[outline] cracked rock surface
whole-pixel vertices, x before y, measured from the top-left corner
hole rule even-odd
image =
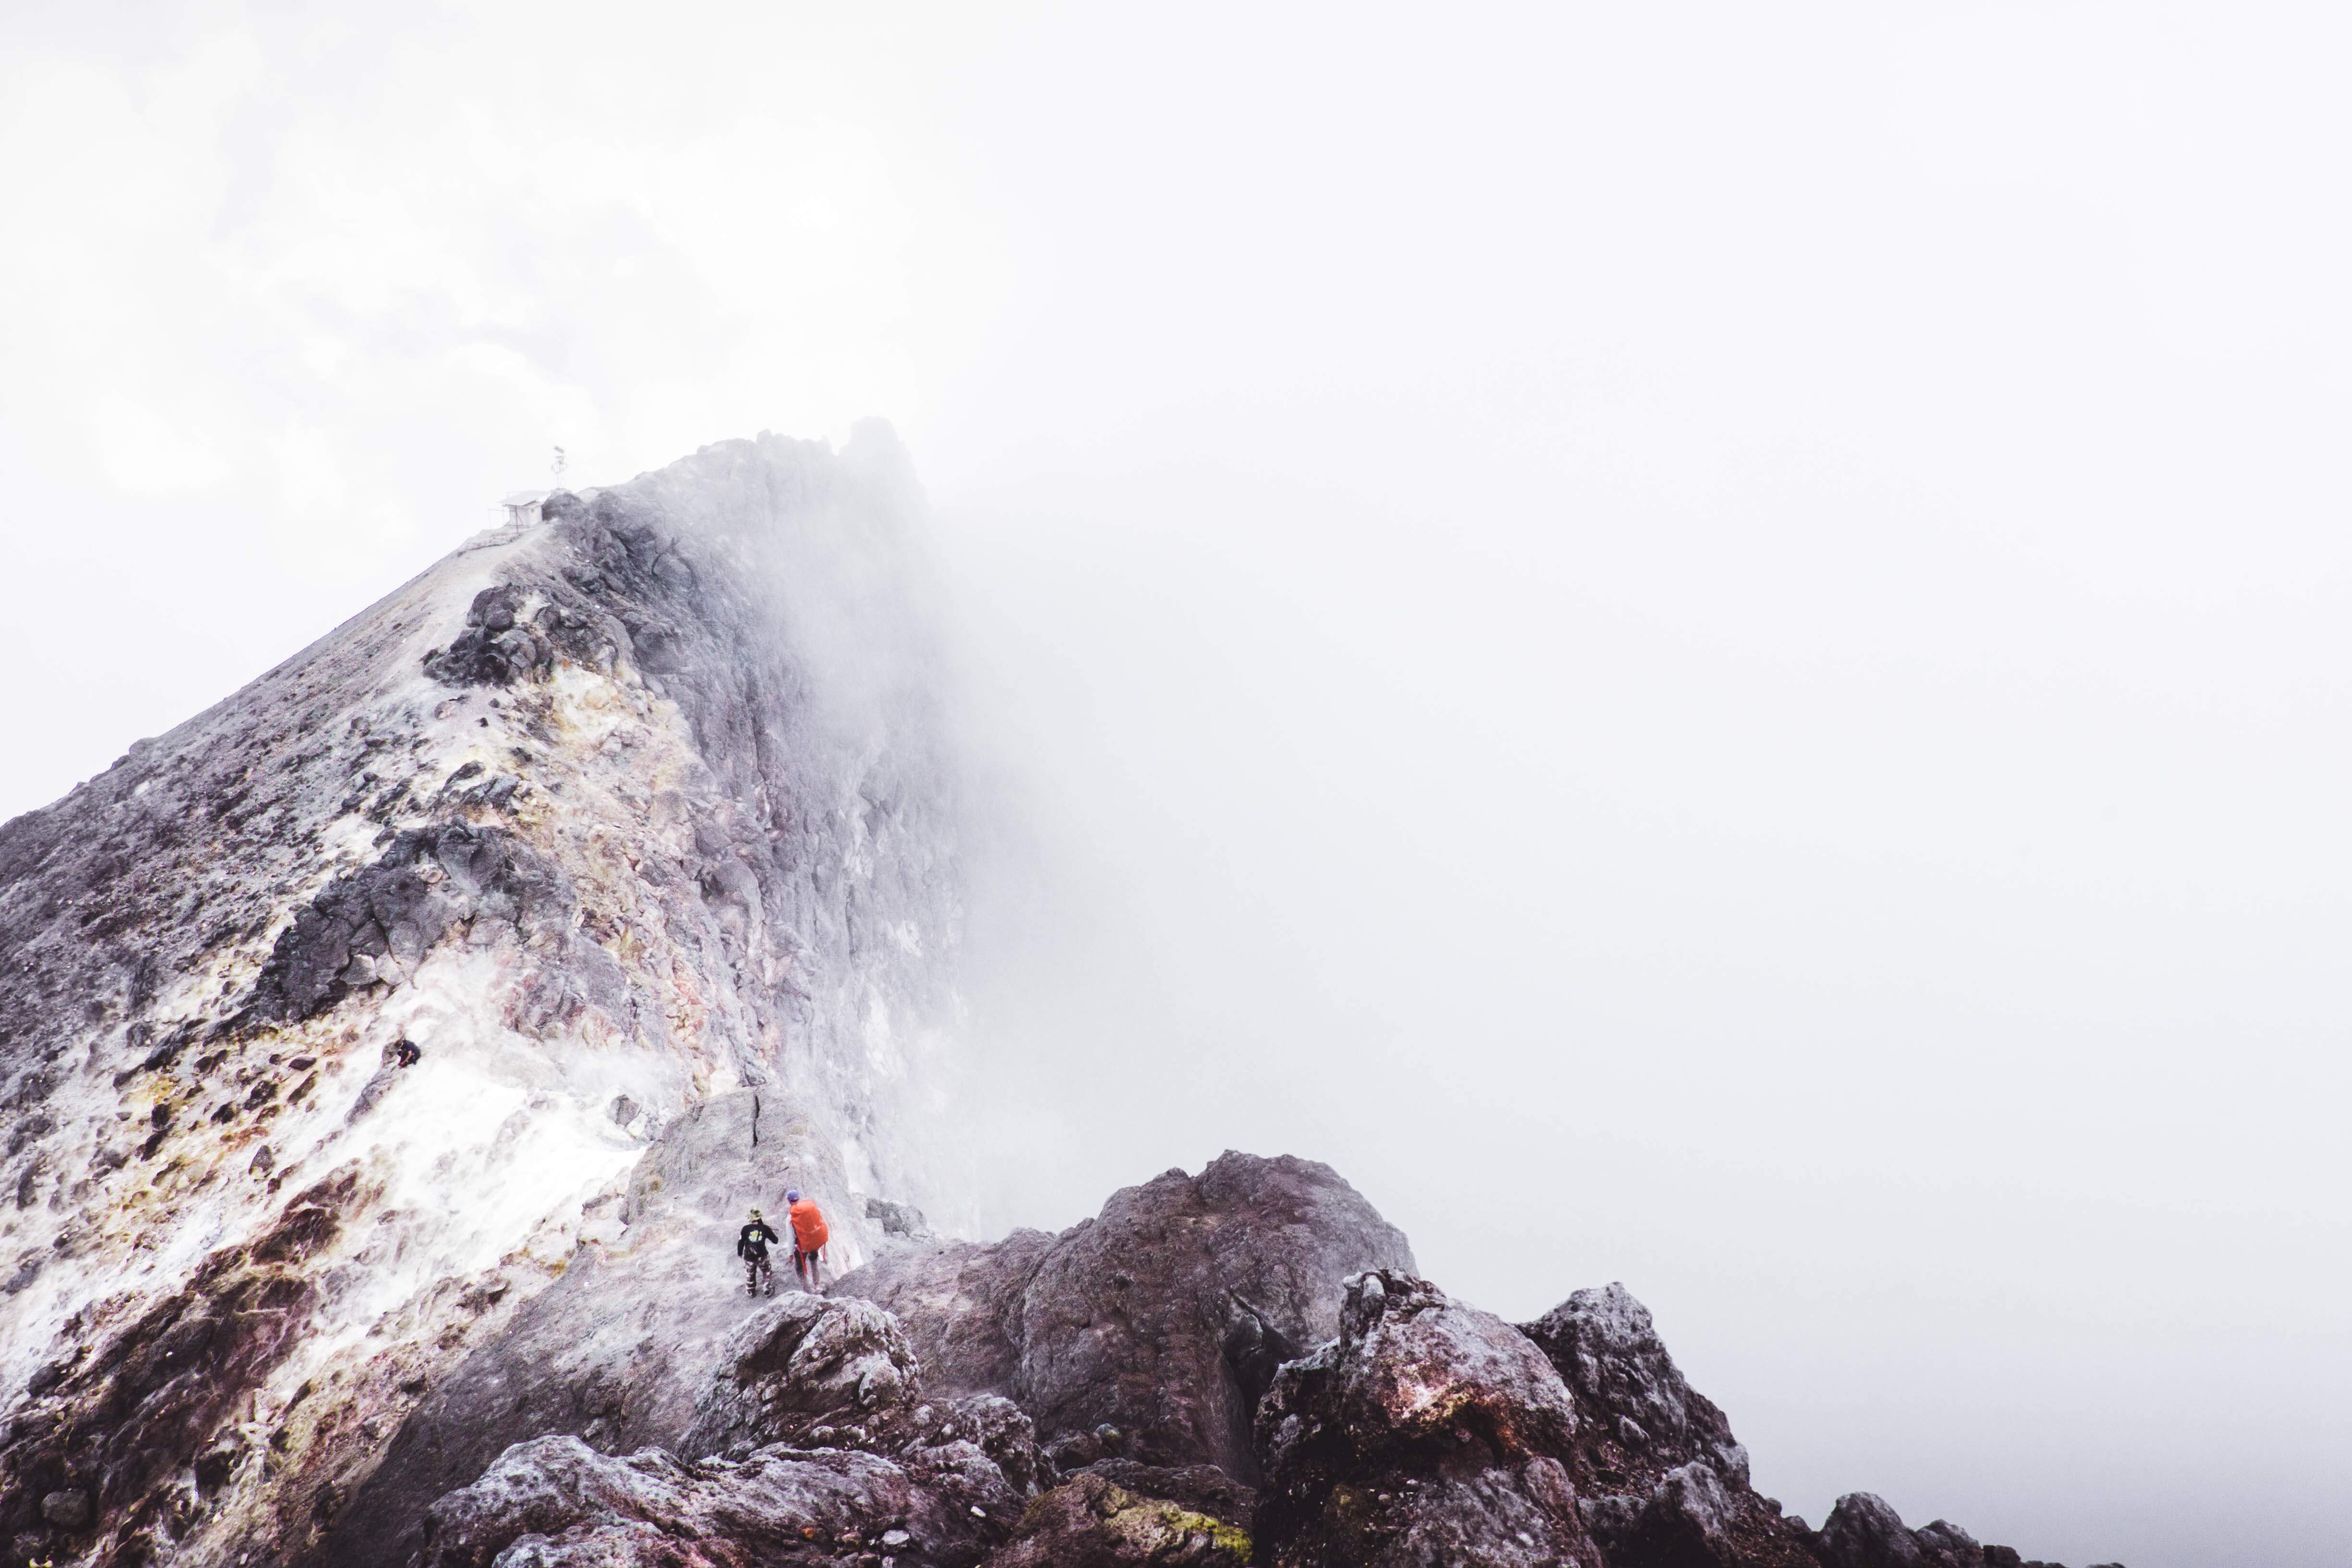
[[[573,1436],[546,1436],[509,1447],[478,1479],[425,1508],[413,1559],[436,1568],[518,1568],[519,1564],[859,1563],[877,1552],[909,1568],[968,1568],[1012,1537],[1045,1469],[1026,1415],[1001,1398],[925,1401],[919,1367],[898,1322],[870,1302],[795,1294],[761,1308],[730,1337],[679,1450],[652,1446],[623,1457],[601,1453]]]
[[[685,1463],[656,1447],[624,1457],[601,1454],[573,1437],[548,1437],[511,1448],[476,1483],[433,1504],[424,1530],[425,1568],[582,1568],[588,1564],[684,1564],[741,1568],[774,1563],[852,1565],[886,1552],[904,1568],[971,1568],[1007,1537],[1025,1502],[975,1446],[960,1443],[891,1458],[849,1449],[762,1449],[741,1459]]]
[[[1549,1362],[1523,1334],[1498,1318],[1451,1300],[1432,1284],[1399,1271],[1380,1270],[1349,1280],[1338,1339],[1281,1369],[1256,1417],[1265,1471],[1255,1532],[1262,1561],[1284,1568],[1392,1568],[1443,1562],[1474,1562],[1500,1568],[1601,1568],[1602,1559],[1584,1530],[1570,1474],[1578,1421],[1572,1398]]]
[[[1580,1420],[1572,1466],[1585,1523],[1615,1568],[1729,1568],[1734,1563],[1799,1567],[1815,1561],[1803,1543],[1803,1529],[1750,1487],[1748,1458],[1720,1409],[1688,1384],[1656,1333],[1649,1311],[1620,1283],[1580,1291],[1522,1331],[1550,1360],[1573,1396]]]
[[[805,1440],[814,1429],[856,1432],[859,1447],[908,1421],[920,1380],[919,1365],[908,1338],[893,1317],[869,1302],[795,1292],[761,1309],[740,1326],[720,1351],[713,1376],[678,1447],[688,1457]]]
[[[1337,1332],[1342,1279],[1365,1268],[1413,1268],[1408,1241],[1329,1167],[1287,1156],[1271,1159],[1228,1152],[1194,1177],[1177,1170],[1114,1194],[1097,1216],[1053,1237],[1024,1231],[992,1247],[950,1244],[895,1251],[837,1282],[830,1293],[870,1297],[905,1322],[937,1387],[1007,1395],[1030,1412],[1056,1462],[1074,1469],[1109,1457],[1164,1467],[1210,1463],[1245,1484],[1256,1478],[1252,1415],[1280,1363]]]

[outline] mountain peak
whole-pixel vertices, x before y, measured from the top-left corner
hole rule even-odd
[[[216,707],[148,742],[58,802],[0,828],[0,1066],[10,1120],[0,1334],[10,1386],[48,1381],[58,1418],[9,1447],[11,1531],[40,1530],[45,1495],[87,1496],[98,1541],[143,1539],[177,1483],[165,1449],[266,1431],[269,1463],[230,1466],[189,1528],[286,1561],[313,1546],[417,1395],[605,1242],[635,1164],[664,1130],[742,1101],[741,1134],[761,1140],[752,1202],[798,1184],[825,1205],[844,1264],[881,1245],[867,1197],[934,1207],[925,1110],[909,1088],[936,1081],[950,1026],[961,893],[921,582],[919,496],[887,426],[841,453],[777,437],[726,442],[609,490],[546,495],[538,516],[479,537]],[[89,1381],[130,1362],[161,1378],[129,1408]]]

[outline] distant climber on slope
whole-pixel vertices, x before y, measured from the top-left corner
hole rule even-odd
[[[750,1210],[748,1221],[739,1233],[738,1256],[747,1263],[747,1295],[760,1295],[763,1276],[767,1295],[774,1294],[774,1278],[767,1249],[769,1244],[780,1242],[782,1237],[764,1219],[760,1209],[754,1207]]]
[[[819,1207],[813,1199],[804,1198],[798,1190],[790,1190],[786,1194],[789,1209],[789,1221],[794,1238],[794,1268],[805,1289],[813,1292],[820,1288],[819,1270],[822,1252],[829,1238],[828,1228]]]

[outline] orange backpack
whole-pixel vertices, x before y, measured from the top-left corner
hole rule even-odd
[[[829,1240],[829,1231],[821,1211],[813,1199],[804,1198],[790,1205],[789,1219],[798,1250],[804,1253],[814,1253],[821,1250]]]

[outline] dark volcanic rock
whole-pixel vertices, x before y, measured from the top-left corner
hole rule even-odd
[[[766,1305],[736,1331],[677,1450],[688,1458],[779,1443],[799,1445],[816,1427],[854,1428],[858,1437],[850,1446],[870,1447],[872,1435],[905,1424],[915,1407],[921,1378],[913,1347],[896,1320],[870,1301],[793,1293]]]
[[[1750,1488],[1748,1458],[1719,1408],[1687,1384],[1655,1331],[1650,1313],[1619,1283],[1581,1291],[1521,1331],[1545,1352],[1572,1393],[1580,1418],[1574,1472],[1588,1528],[1614,1568],[1808,1568],[1814,1561],[1800,1529]]]
[[[875,1301],[898,1317],[918,1348],[929,1387],[940,1394],[992,1393],[1010,1396],[1020,1386],[1024,1296],[1026,1285],[1056,1237],[1024,1228],[995,1243],[952,1241],[891,1251],[829,1286],[827,1295],[861,1297]]]
[[[153,1307],[75,1365],[35,1380],[32,1406],[8,1425],[0,1464],[0,1531],[19,1539],[54,1526],[75,1553],[92,1549],[88,1531],[100,1524],[127,1531],[161,1521],[167,1504],[150,1491],[168,1473],[190,1465],[228,1422],[237,1401],[268,1376],[304,1326],[317,1293],[301,1267],[334,1236],[359,1184],[349,1172],[315,1184],[288,1203],[272,1229],[252,1245],[223,1249],[202,1264],[184,1289]],[[114,1561],[119,1553],[101,1545],[92,1560]]]
[[[1684,1382],[1643,1309],[1620,1287],[1581,1293],[1524,1331],[1392,1269],[1344,1280],[1333,1339],[1276,1370],[1252,1434],[1265,1488],[1255,1495],[1223,1468],[1107,1455],[1039,1495],[1050,1476],[1028,1415],[996,1394],[930,1398],[915,1337],[876,1301],[847,1290],[865,1283],[929,1316],[935,1355],[965,1370],[1010,1367],[1020,1388],[1066,1308],[1118,1289],[1108,1331],[1194,1336],[1191,1351],[1162,1359],[1161,1411],[1195,1411],[1237,1382],[1233,1333],[1205,1341],[1202,1273],[1185,1257],[1131,1268],[1141,1247],[1172,1251],[1189,1226],[1234,1237],[1237,1213],[1284,1213],[1266,1194],[1304,1181],[1314,1203],[1337,1206],[1359,1246],[1362,1204],[1319,1167],[1228,1155],[1196,1183],[1170,1177],[1118,1194],[1101,1220],[1050,1240],[1032,1233],[993,1248],[958,1244],[889,1255],[835,1297],[794,1295],[756,1306],[726,1340],[677,1452],[648,1447],[622,1458],[565,1436],[522,1442],[425,1512],[415,1562],[432,1568],[748,1568],[769,1563],[970,1568],[2026,1568],[1943,1521],[1912,1532],[1875,1497],[1846,1497],[1819,1537],[1755,1494],[1722,1414]],[[694,1139],[649,1158],[640,1185],[689,1184],[709,1153]],[[1268,1250],[1234,1273],[1263,1285],[1284,1259],[1310,1271],[1324,1256],[1271,1226]],[[1062,1447],[1152,1444],[1149,1408],[1136,1429],[1075,1434]],[[1579,1479],[1603,1477],[1639,1489],[1579,1497]],[[1110,1244],[1097,1251],[1075,1245],[1100,1229]],[[1262,1319],[1254,1345],[1279,1342]]]
[[[1979,1568],[1985,1561],[1984,1548],[1964,1530],[1945,1521],[1937,1520],[1912,1533],[1929,1563],[1937,1568]]]
[[[754,1307],[725,1341],[683,1441],[622,1458],[553,1436],[512,1447],[477,1481],[435,1502],[424,1528],[424,1563],[586,1568],[803,1563],[984,1564],[984,1568],[2028,1568],[1942,1521],[1913,1532],[1879,1499],[1846,1497],[1818,1537],[1751,1489],[1746,1458],[1720,1411],[1686,1384],[1641,1305],[1620,1286],[1579,1293],[1538,1322],[1518,1330],[1401,1270],[1366,1270],[1339,1283],[1327,1339],[1309,1354],[1285,1356],[1322,1322],[1318,1282],[1336,1255],[1403,1244],[1322,1166],[1227,1154],[1195,1180],[1176,1173],[1117,1194],[1099,1218],[1054,1238],[1026,1232],[990,1247],[961,1243],[896,1248],[823,1298],[795,1295]],[[1271,1385],[1255,1409],[1253,1463],[1161,1463],[1162,1456],[1213,1447],[1202,1415],[1244,1399],[1259,1367]],[[632,1191],[689,1187],[710,1152],[695,1139],[649,1155]],[[1012,1391],[1049,1421],[1066,1474],[1055,1486],[1027,1415],[988,1384]]]
[[[1839,1499],[1820,1534],[1821,1556],[1829,1568],[1930,1568],[1933,1562],[1892,1507],[1873,1493],[1850,1493]]]
[[[1215,1466],[1155,1467],[1127,1459],[1113,1458],[1097,1461],[1081,1473],[1097,1475],[1137,1495],[1173,1502],[1189,1510],[1210,1516],[1244,1530],[1250,1527],[1257,1500],[1255,1489],[1233,1479],[1227,1473]]]
[[[1819,1560],[1829,1568],[2061,1568],[2056,1564],[2022,1560],[2014,1549],[1998,1545],[1981,1545],[1961,1528],[1939,1519],[1916,1531],[1906,1528],[1895,1508],[1873,1493],[1850,1493],[1840,1498],[1816,1540]],[[2116,1563],[2094,1568],[2121,1568]]]
[[[375,863],[331,882],[283,930],[234,1024],[286,1023],[308,1018],[335,1006],[354,989],[408,974],[453,924],[484,915],[533,930],[555,925],[550,915],[570,915],[578,902],[565,879],[503,829],[452,823],[401,833]],[[596,1003],[610,1007],[625,1000],[629,984],[619,965],[593,943],[563,944]],[[550,1022],[569,1023],[579,1015],[576,1005]]]
[[[1251,1553],[1247,1531],[1212,1515],[1129,1490],[1097,1474],[1084,1473],[1031,1503],[1013,1541],[988,1560],[987,1568],[1246,1568]]]
[[[510,1447],[472,1484],[439,1499],[425,1514],[420,1557],[427,1564],[713,1564],[857,1563],[877,1551],[905,1564],[968,1565],[1007,1539],[1045,1469],[1029,1419],[1007,1401],[986,1394],[939,1405],[921,1401],[919,1367],[902,1329],[873,1302],[794,1294],[761,1308],[730,1340],[684,1444],[685,1458],[656,1447],[619,1458],[568,1436],[547,1436]]]
[[[500,584],[479,591],[469,606],[464,629],[447,647],[429,653],[422,662],[426,674],[452,687],[508,686],[532,675],[543,676],[551,663],[555,646],[546,632],[562,627],[565,621],[559,607],[548,606],[553,615],[542,614],[543,625],[520,622],[529,595],[519,585]],[[581,662],[593,664],[598,659],[592,651]],[[612,654],[606,651],[603,662],[609,666]]]
[[[1612,1568],[1736,1568],[1769,1559],[1759,1556],[1738,1538],[1753,1500],[1738,1495],[1706,1463],[1695,1461],[1667,1473],[1622,1531],[1612,1538],[1599,1527],[1592,1530]],[[1609,1510],[1597,1509],[1586,1517],[1594,1527],[1612,1517]],[[1800,1552],[1793,1562],[1808,1562]]]
[[[1580,1481],[1598,1481],[1605,1490],[1648,1493],[1668,1471],[1699,1459],[1735,1487],[1748,1482],[1748,1459],[1720,1409],[1688,1385],[1657,1335],[1648,1310],[1619,1283],[1580,1291],[1522,1331],[1544,1351],[1575,1395],[1583,1424],[1580,1436]]]
[[[1194,1178],[1179,1170],[1114,1194],[1098,1216],[1053,1238],[1024,1232],[992,1247],[959,1244],[897,1252],[836,1283],[833,1294],[869,1296],[907,1322],[938,1388],[1004,1394],[1031,1413],[1051,1450],[1067,1466],[1118,1456],[1161,1467],[1211,1463],[1245,1482],[1257,1475],[1249,1424],[1279,1363],[1337,1332],[1341,1279],[1365,1268],[1412,1268],[1407,1241],[1328,1166],[1290,1157],[1269,1159],[1228,1152]]]
[[[1578,1422],[1572,1398],[1553,1367],[1524,1335],[1494,1316],[1453,1301],[1428,1282],[1385,1269],[1349,1280],[1339,1337],[1310,1356],[1283,1367],[1257,1415],[1257,1436],[1265,1473],[1256,1520],[1257,1560],[1278,1568],[1388,1568],[1444,1563],[1475,1563],[1486,1568],[1599,1568],[1601,1559],[1583,1528],[1570,1472]]]
[[[961,1442],[889,1458],[859,1451],[764,1449],[744,1460],[685,1463],[656,1448],[621,1458],[599,1454],[573,1437],[549,1437],[510,1448],[478,1481],[434,1503],[426,1518],[422,1568],[517,1568],[526,1563],[546,1568],[746,1568],[774,1563],[851,1565],[891,1554],[903,1568],[971,1568],[1007,1539],[1025,1503],[978,1447]]]
[[[885,1237],[916,1242],[934,1241],[939,1239],[920,1211],[912,1205],[870,1195],[865,1202],[866,1216],[877,1224]]]
[[[996,1395],[979,1394],[961,1397],[943,1405],[919,1406],[913,1415],[917,1428],[913,1447],[936,1447],[959,1443],[971,1443],[986,1455],[1013,1489],[1025,1496],[1034,1495],[1050,1477],[1052,1468],[1036,1444],[1034,1423],[1011,1402]]]

